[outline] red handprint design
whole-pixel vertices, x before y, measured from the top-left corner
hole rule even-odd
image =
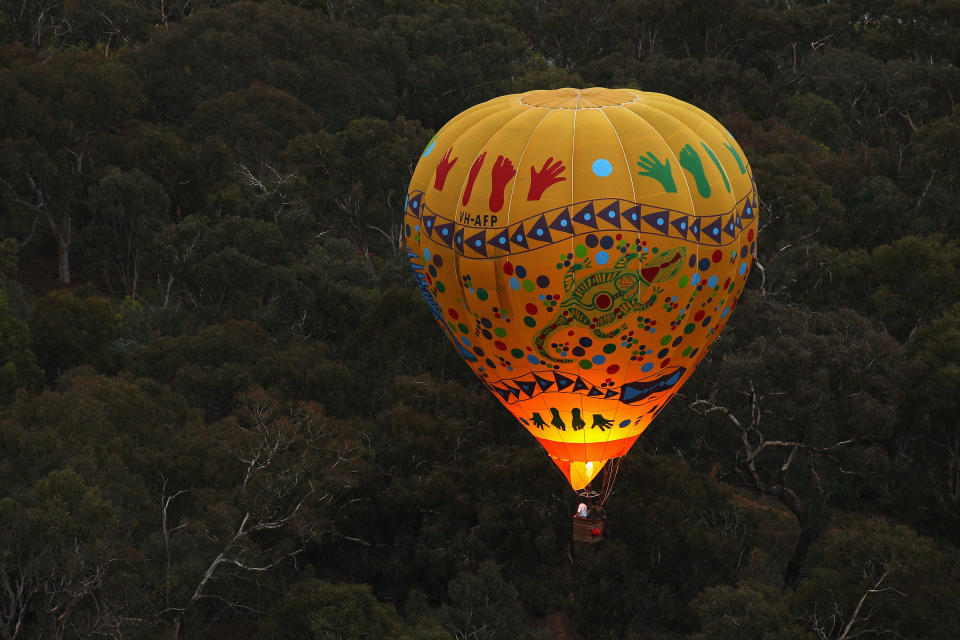
[[[434,186],[435,189],[440,190],[444,188],[445,181],[449,172],[456,163],[459,158],[453,158],[452,162],[450,158],[452,151],[452,146],[437,164]]]
[[[489,200],[489,208],[491,212],[497,212],[502,209],[504,202],[504,191],[507,184],[517,173],[510,160],[502,155],[499,155],[491,171],[492,188]]]
[[[544,191],[551,186],[567,179],[559,175],[564,172],[566,168],[560,159],[555,162],[551,156],[544,164],[538,173],[534,166],[530,166],[531,182],[527,198],[528,201],[540,200]]]
[[[479,156],[477,157],[472,166],[469,173],[467,182],[461,199],[463,207],[467,205],[470,199],[475,181],[485,160],[486,152],[484,152]]]

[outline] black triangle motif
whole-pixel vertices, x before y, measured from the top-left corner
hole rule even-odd
[[[525,249],[529,248],[527,242],[526,234],[521,223],[520,225],[510,232],[510,242]]]
[[[736,214],[731,214],[730,218],[727,221],[723,228],[723,231],[732,238],[734,238],[736,234],[735,230],[736,224],[735,222],[736,218]]]
[[[595,211],[593,202],[591,201],[585,206],[575,215],[573,217],[573,221],[595,229],[597,228]]]
[[[698,218],[693,218],[691,222],[689,227],[691,235],[699,242],[700,238],[701,226],[701,220]]]
[[[662,210],[664,211],[656,211],[642,216],[643,221],[654,228],[660,233],[665,235],[668,234],[669,215],[668,211]]]
[[[540,219],[529,229],[528,236],[530,238],[538,241],[550,243],[552,240],[546,220],[545,216],[541,215]]]
[[[573,391],[577,391],[589,388],[589,385],[584,382],[579,376],[575,383]]]
[[[606,206],[598,215],[601,220],[618,228],[621,228],[620,219],[620,210],[619,201],[613,201],[610,205]]]
[[[435,229],[436,233],[436,239],[448,246],[451,246],[454,234],[454,230],[455,224],[452,222],[441,225],[436,225]]]
[[[554,230],[567,233],[573,233],[573,227],[569,212],[569,208],[564,208],[562,212],[556,217],[549,227]]]
[[[433,230],[436,216],[424,216],[423,219],[424,226],[428,236],[432,237]]]
[[[703,228],[703,233],[707,239],[711,240],[719,244],[722,240],[721,233],[722,218],[718,217],[708,225]]]
[[[414,196],[408,199],[407,208],[409,212],[413,215],[418,217],[420,216],[420,212],[422,200],[422,193],[419,193]]]
[[[462,256],[463,252],[464,230],[465,229],[461,228],[456,231],[455,236],[455,248]]]
[[[479,233],[475,234],[466,240],[466,246],[477,253],[485,256],[487,255],[486,248],[486,231],[480,231]]]
[[[686,239],[688,228],[688,216],[681,216],[671,221],[671,226],[675,229]]]
[[[599,389],[595,387],[594,387],[588,392],[587,396],[593,397],[603,395],[603,392]]]
[[[573,384],[573,380],[570,379],[555,372],[554,376],[556,380],[557,389],[561,391],[565,389],[572,384]]]
[[[625,219],[639,231],[641,224],[641,205],[634,205],[621,213],[621,217]]]
[[[504,402],[508,402],[510,398],[510,391],[505,388],[501,388],[491,385],[491,389],[495,392],[502,398]]]
[[[741,214],[742,219],[750,219],[754,218],[754,208],[751,204],[749,200],[745,204]]]
[[[509,230],[505,228],[499,233],[490,239],[488,244],[493,247],[499,249],[507,251],[509,248]]]
[[[541,378],[534,373],[534,378],[536,382],[542,391],[545,391],[554,385],[554,381]]]
[[[529,398],[535,393],[537,388],[537,384],[533,381],[528,381],[516,380],[515,383]]]

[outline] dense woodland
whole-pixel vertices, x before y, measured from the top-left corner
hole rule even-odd
[[[904,0],[300,0],[0,0],[0,638],[390,638],[749,639],[955,638],[960,624],[960,70],[960,2]],[[432,133],[462,109],[505,92],[565,86],[633,87],[670,94],[711,112],[734,134],[752,163],[762,202],[758,259],[738,308],[708,357],[626,459],[609,504],[611,539],[593,547],[569,540],[576,498],[547,457],[475,378],[437,328],[413,281],[400,238],[403,200],[412,169]]]

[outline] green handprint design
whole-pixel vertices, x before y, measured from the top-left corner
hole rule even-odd
[[[694,179],[696,183],[698,191],[701,197],[706,198],[710,197],[711,193],[711,189],[709,183],[706,178],[700,157],[689,143],[678,153],[678,159],[682,167],[687,170]]]
[[[542,430],[543,430],[546,425],[546,423],[543,419],[538,412],[534,412],[531,419],[534,425]]]
[[[555,408],[549,408],[552,416],[551,424],[559,430],[564,431],[566,430],[566,426],[559,414],[558,410]]]
[[[613,424],[613,420],[602,417],[602,414],[593,414],[593,422],[590,428],[600,427],[601,431],[605,431],[607,428],[611,428]]]
[[[724,182],[727,192],[731,193],[731,187],[725,171],[716,155],[712,150],[705,142],[701,142],[701,144],[708,155],[719,171]]]
[[[746,168],[740,156],[733,145],[725,142],[724,145],[729,151],[733,156],[740,170],[741,174],[746,174]]]
[[[669,158],[664,165],[652,152],[647,152],[646,156],[642,155],[638,158],[637,165],[643,170],[638,172],[639,176],[652,178],[660,182],[666,192],[675,193],[677,189],[673,178]]]
[[[583,429],[585,427],[585,423],[582,418],[581,414],[581,410],[578,408],[572,408],[572,426],[574,431],[578,431]]]

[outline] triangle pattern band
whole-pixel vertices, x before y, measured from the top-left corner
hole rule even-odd
[[[551,373],[547,372],[542,376],[535,373],[528,373],[517,379],[503,380],[486,385],[507,404],[513,401],[523,401],[543,393],[580,393],[585,391],[588,397],[607,399],[616,398],[621,402],[628,404],[639,402],[653,394],[669,389],[676,385],[686,372],[685,367],[670,367],[649,378],[628,382],[619,387],[595,387],[579,377],[552,372],[552,376],[555,380],[550,379]]]
[[[674,238],[711,246],[719,246],[736,242],[741,233],[757,218],[755,190],[740,199],[728,212],[697,217],[687,212],[670,210],[615,198],[602,198],[580,202],[549,210],[511,225],[487,228],[460,224],[431,210],[426,202],[422,191],[411,191],[407,198],[406,212],[410,217],[406,232],[409,237],[418,218],[421,231],[434,241],[449,247],[464,257],[482,259],[534,249],[579,235],[635,229],[639,234]]]

